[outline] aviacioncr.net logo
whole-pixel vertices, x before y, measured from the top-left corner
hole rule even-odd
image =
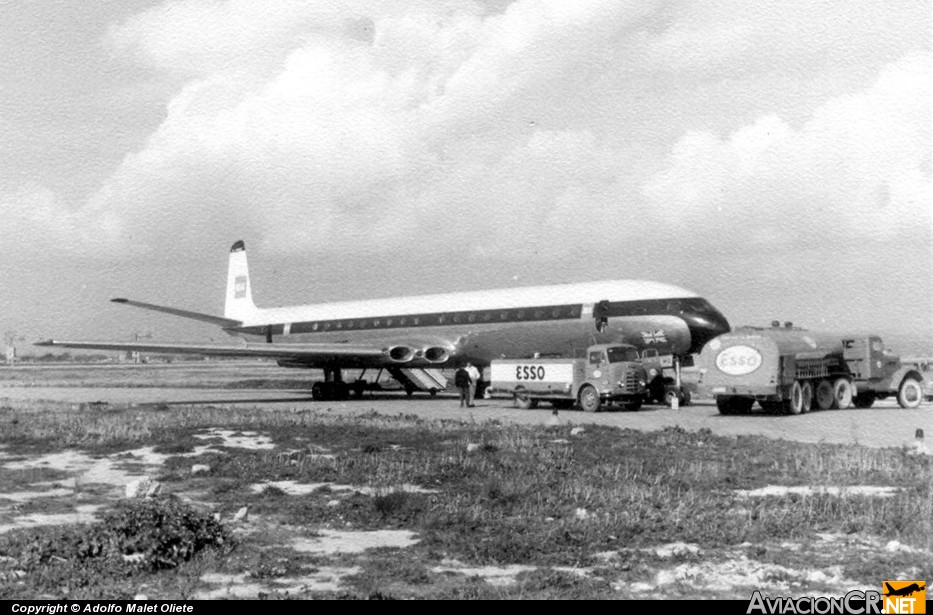
[[[873,590],[864,591],[854,590],[841,597],[810,596],[804,597],[778,597],[762,596],[761,591],[755,591],[750,599],[746,614],[759,613],[768,615],[781,614],[810,615],[837,615],[850,613],[856,615],[879,615],[881,611],[881,593]]]
[[[908,581],[884,581],[882,594],[883,598],[882,613],[889,614],[918,615],[926,613],[926,581],[910,580]]]

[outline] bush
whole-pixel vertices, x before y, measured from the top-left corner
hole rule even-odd
[[[150,500],[130,500],[120,502],[115,509],[104,516],[102,523],[111,538],[111,543],[120,555],[138,558],[138,565],[152,569],[171,568],[190,559],[198,552],[206,548],[225,548],[232,546],[230,533],[212,516],[197,511],[174,496]]]
[[[55,565],[81,566],[90,562],[110,559],[125,567],[124,560],[141,569],[155,570],[175,567],[205,548],[229,549],[233,543],[228,531],[210,515],[200,512],[173,496],[154,499],[121,501],[98,522],[94,524],[48,528],[9,533],[0,540],[0,554],[16,561],[10,568],[34,571]]]

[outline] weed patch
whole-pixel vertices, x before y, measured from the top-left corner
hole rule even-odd
[[[0,537],[0,569],[7,574],[0,574],[1,593],[11,596],[19,594],[22,590],[14,581],[24,576],[30,578],[30,590],[59,594],[62,587],[81,587],[86,595],[107,595],[110,590],[98,591],[134,573],[150,573],[181,566],[203,551],[210,549],[227,552],[234,546],[231,535],[219,522],[173,497],[148,500],[122,500],[98,522],[90,524],[15,531]]]

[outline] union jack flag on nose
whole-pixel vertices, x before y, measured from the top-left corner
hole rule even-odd
[[[645,331],[641,332],[643,340],[646,344],[658,344],[667,343],[666,335],[663,329],[652,331]]]

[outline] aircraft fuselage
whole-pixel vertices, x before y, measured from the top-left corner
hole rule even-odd
[[[253,341],[272,341],[284,343],[352,343],[359,340],[412,349],[412,357],[405,362],[413,366],[440,366],[468,361],[484,365],[497,358],[518,358],[535,355],[578,356],[592,343],[628,343],[642,349],[653,348],[660,354],[683,355],[698,352],[707,340],[729,330],[728,321],[704,299],[677,287],[646,281],[624,280],[532,288],[326,304],[259,310],[254,321],[225,330]],[[361,357],[350,362],[344,357],[339,362],[346,367],[364,367],[379,361]],[[437,351],[432,358],[430,349],[445,349],[450,360],[439,361]]]

